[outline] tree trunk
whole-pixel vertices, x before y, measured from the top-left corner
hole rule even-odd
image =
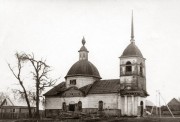
[[[39,82],[40,81],[36,80],[36,117],[39,118],[40,118],[39,111]]]
[[[24,92],[26,101],[28,106],[29,116],[29,118],[32,118],[32,114],[30,105],[27,93],[26,94],[26,89],[24,87],[22,83],[21,85],[22,87]]]

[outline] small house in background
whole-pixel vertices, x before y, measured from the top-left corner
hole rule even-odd
[[[0,113],[28,113],[28,106],[26,105],[22,105],[24,104],[19,103],[19,106],[18,104],[14,104],[9,98],[5,98],[2,102],[0,106]],[[35,112],[35,107],[31,107],[31,111],[34,112]]]
[[[175,98],[173,98],[168,104],[168,105],[172,112],[173,111],[180,111],[180,101],[179,101]]]
[[[180,101],[179,101],[175,98],[173,98],[173,99],[169,101],[167,105],[168,105],[169,109],[171,110],[174,115],[179,115],[180,113]],[[170,113],[167,107],[168,106],[162,106],[161,108],[162,114],[164,114],[168,115],[169,114],[170,116]]]

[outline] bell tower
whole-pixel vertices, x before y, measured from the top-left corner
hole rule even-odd
[[[122,97],[122,115],[132,116],[136,116],[141,115],[141,114],[145,108],[145,100],[146,96],[148,96],[146,89],[146,74],[145,59],[142,54],[138,47],[135,45],[134,32],[133,14],[132,12],[131,29],[131,36],[130,43],[124,51],[120,58],[120,93]]]

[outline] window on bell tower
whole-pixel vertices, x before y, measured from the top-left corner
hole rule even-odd
[[[140,76],[143,76],[143,67],[141,62],[140,65]]]
[[[131,63],[129,60],[126,64],[126,72],[132,72],[132,68]]]

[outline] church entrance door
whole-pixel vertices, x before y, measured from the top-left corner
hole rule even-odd
[[[75,104],[69,104],[69,111],[75,111]]]
[[[75,102],[73,101],[72,100],[69,104],[69,111],[75,111]]]

